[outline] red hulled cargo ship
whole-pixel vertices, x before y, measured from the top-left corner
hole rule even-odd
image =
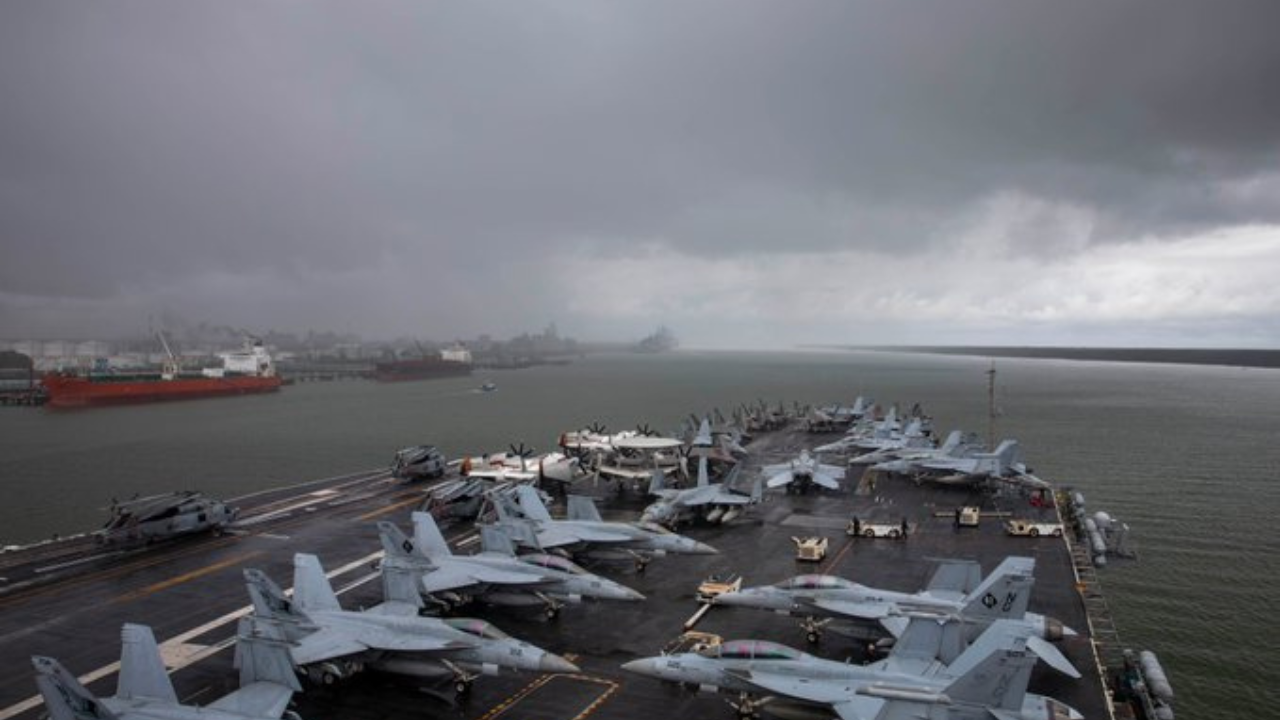
[[[223,366],[219,368],[207,368],[197,372],[180,372],[171,354],[162,373],[93,373],[87,374],[51,373],[44,376],[42,382],[48,394],[48,406],[54,408],[71,408],[118,404],[141,403],[253,394],[278,391],[283,381],[276,373],[270,357],[260,341],[253,340],[242,351],[222,354]]]

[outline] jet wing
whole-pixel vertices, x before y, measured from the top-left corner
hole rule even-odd
[[[602,529],[578,527],[574,529],[573,532],[581,542],[598,543],[621,543],[633,541],[635,539],[629,535],[617,532],[612,532]]]
[[[766,483],[766,487],[773,488],[780,487],[793,481],[793,472],[789,469],[785,471],[774,475],[769,478]]]
[[[816,484],[832,490],[838,490],[840,486],[838,481],[832,474],[821,472],[815,472],[811,477],[812,481]]]
[[[762,474],[769,475],[775,475],[782,472],[790,472],[792,468],[791,463],[767,465],[763,466],[761,469]]]
[[[286,710],[293,693],[292,689],[278,683],[266,681],[258,681],[245,686],[211,703],[207,708],[233,713],[241,716],[258,718],[267,717],[280,718]]]
[[[801,604],[811,606],[831,614],[853,617],[871,620],[878,620],[888,617],[891,613],[891,606],[885,603],[872,603],[824,599],[806,599],[800,600]]]
[[[445,565],[422,575],[422,586],[425,592],[433,593],[478,585],[532,585],[548,581],[544,576],[532,573],[511,572],[492,568],[478,567],[462,567],[455,565]]]
[[[344,657],[371,650],[415,652],[427,652],[469,648],[474,644],[429,635],[401,633],[379,628],[365,628],[358,633],[323,629],[303,638],[292,649],[293,660],[299,665],[305,665],[330,659]]]
[[[724,671],[729,675],[762,689],[768,693],[799,699],[815,703],[831,704],[845,701],[856,692],[856,688],[839,680],[821,680],[742,669]]]

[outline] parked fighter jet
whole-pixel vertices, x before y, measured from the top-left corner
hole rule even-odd
[[[244,571],[256,617],[276,621],[292,644],[291,658],[315,680],[326,685],[366,668],[422,677],[451,677],[459,694],[467,691],[478,672],[495,675],[499,668],[544,672],[576,672],[578,668],[563,658],[509,636],[484,621],[466,618],[444,620],[418,616],[422,603],[418,588],[384,579],[385,602],[364,611],[343,611],[315,555],[295,554],[294,593],[292,601],[263,573],[252,568]]]
[[[980,450],[979,439],[972,433],[966,435],[959,430],[954,430],[948,435],[943,444],[937,447],[902,448],[891,450],[878,451],[850,460],[850,464],[859,463],[870,463],[870,471],[898,474],[914,474],[925,461],[964,457]]]
[[[899,452],[919,450],[926,451],[934,449],[937,444],[932,437],[924,433],[919,420],[911,420],[901,433],[891,433],[885,436],[853,440],[853,446],[859,450],[869,451],[848,460],[849,464],[872,464],[893,457]]]
[[[786,463],[764,466],[760,472],[769,477],[766,487],[773,488],[787,486],[789,492],[806,492],[813,484],[832,490],[839,490],[839,478],[844,476],[845,468],[820,463],[817,457],[810,454],[809,449],[803,449],[798,457]]]
[[[711,523],[727,523],[737,518],[748,505],[759,503],[763,497],[763,477],[757,478],[749,495],[732,487],[741,467],[736,464],[722,483],[709,484],[707,457],[699,457],[697,483],[694,487],[682,489],[664,488],[662,473],[655,472],[651,480],[649,494],[661,498],[643,510],[640,522],[675,527],[681,522],[700,517]]]
[[[503,497],[493,497],[498,513],[500,526],[525,524],[532,530],[533,542],[523,539],[529,535],[518,531],[511,533],[512,538],[522,546],[539,550],[559,548],[582,553],[601,559],[632,559],[641,570],[653,556],[667,553],[690,554],[716,554],[715,548],[649,523],[605,522],[590,497],[567,495],[568,518],[560,520],[552,519],[545,505],[531,488],[524,486],[517,489],[518,505]]]
[[[122,629],[122,650],[116,695],[108,698],[96,698],[56,660],[39,656],[31,658],[37,673],[36,682],[52,720],[190,720],[195,717],[210,720],[275,720],[283,716],[298,717],[286,709],[293,693],[300,690],[287,647],[278,628],[268,623],[260,623],[251,618],[242,618],[238,626],[236,645],[236,665],[240,670],[240,688],[203,707],[180,704],[161,658],[152,630],[145,625],[125,624]]]
[[[218,500],[211,499],[196,491],[182,491],[112,503],[110,510],[113,516],[97,534],[98,542],[105,543],[153,542],[187,534],[220,529],[231,523],[236,516],[237,510]]]
[[[932,660],[944,641],[945,627],[955,627],[956,623],[941,624],[931,619],[913,620],[912,631],[886,660],[864,666],[818,658],[776,643],[758,640],[731,641],[696,652],[645,658],[624,664],[622,669],[659,679],[694,684],[699,687],[739,693],[739,702],[732,703],[741,718],[756,717],[758,709],[766,705],[776,711],[788,706],[825,708],[845,720],[875,720],[935,717],[928,706],[946,708],[937,717],[970,717],[1037,720],[1075,720],[1084,716],[1053,699],[1026,693],[1035,658],[1036,644],[1045,645],[1043,640],[1026,638],[1005,619],[992,624],[977,641],[944,666]],[[929,657],[927,667],[910,660]],[[909,703],[910,707],[889,708],[894,703]]]
[[[942,484],[957,485],[969,485],[988,479],[1005,481],[1040,489],[1049,488],[1048,483],[1034,475],[1021,460],[1021,450],[1017,440],[1006,439],[991,453],[975,453],[968,457],[954,458],[939,458],[922,461],[917,466],[917,478]]]
[[[906,629],[906,613],[959,614],[978,628],[998,619],[1019,619],[1025,621],[1031,634],[1051,640],[1076,634],[1057,620],[1026,611],[1034,578],[1034,557],[1008,557],[979,584],[969,592],[970,576],[956,573],[957,563],[947,563],[936,573],[927,590],[910,593],[871,588],[832,575],[801,575],[770,586],[746,588],[716,596],[714,604],[757,608],[804,617],[801,626],[810,642],[817,642],[827,621],[818,621],[817,617],[838,618],[878,624],[897,637]]]
[[[590,573],[563,557],[543,554],[516,557],[510,537],[496,527],[481,527],[483,550],[479,554],[467,556],[453,554],[433,518],[426,513],[416,512],[412,515],[415,536],[411,540],[392,523],[378,522],[380,536],[385,552],[382,573],[405,573],[420,592],[445,605],[456,606],[472,598],[488,604],[507,607],[543,607],[547,617],[556,617],[565,602],[578,602],[584,597],[619,600],[644,600],[643,595],[612,581]]]

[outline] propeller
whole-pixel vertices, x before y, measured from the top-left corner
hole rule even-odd
[[[520,457],[521,461],[521,471],[527,471],[526,463],[527,458],[534,454],[534,448],[527,447],[522,440],[518,446],[514,444],[509,445],[509,449],[513,455]]]
[[[593,421],[586,429],[593,434],[602,435],[606,433],[607,427],[602,423],[598,421]]]
[[[658,433],[650,427],[648,423],[637,425],[636,430],[640,435],[647,437],[657,436]]]

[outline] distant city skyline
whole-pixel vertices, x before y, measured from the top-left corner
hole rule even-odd
[[[555,321],[576,338],[627,342],[669,325],[686,348],[790,348],[807,343],[1280,348],[1280,92],[1279,4],[1231,0],[1224,6],[1177,0],[1105,4],[1020,2],[786,4],[748,0],[566,4],[550,2],[187,3],[160,11],[148,0],[87,4],[60,0],[19,0],[0,7],[0,262],[0,337],[93,338],[138,334],[162,314],[263,331],[321,329],[373,338],[508,336]]]

